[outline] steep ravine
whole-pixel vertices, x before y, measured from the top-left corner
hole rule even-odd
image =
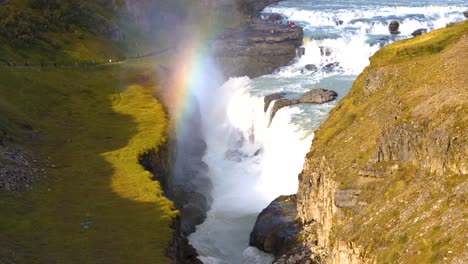
[[[468,259],[466,244],[466,225],[462,208],[466,205],[468,187],[467,176],[467,148],[468,100],[466,70],[468,66],[468,22],[462,22],[424,35],[392,44],[378,51],[371,59],[371,63],[355,81],[349,94],[332,110],[328,119],[316,132],[311,151],[306,158],[304,168],[299,177],[299,189],[297,195],[297,209],[303,228],[295,247],[282,256],[277,257],[276,263],[308,263],[312,260],[318,263],[466,263]]]
[[[139,160],[143,167],[154,175],[154,179],[160,182],[166,196],[177,204],[179,202],[174,200],[173,173],[174,175],[173,166],[175,157],[174,142],[171,138],[161,146],[160,146],[158,150],[152,149],[140,156]],[[181,217],[178,217],[173,220],[172,228],[174,231],[172,242],[167,249],[166,253],[169,258],[173,260],[173,263],[190,264],[201,264],[201,261],[198,260],[196,250],[191,246],[183,233]]]
[[[169,129],[168,141],[157,150],[150,150],[140,157],[139,161],[145,169],[153,173],[154,179],[160,182],[166,197],[173,201],[181,215],[173,222],[174,235],[173,242],[166,251],[168,256],[176,263],[201,263],[195,250],[187,241],[186,236],[192,233],[197,225],[204,221],[211,202],[211,182],[207,175],[207,166],[202,160],[206,147],[200,127],[199,128],[201,115],[197,102],[192,102],[194,109],[184,120],[177,120],[185,125],[183,131],[179,131],[175,128]],[[219,67],[223,70],[225,80],[230,76],[241,76],[249,73],[253,77],[272,72],[276,68],[288,65],[296,56],[296,50],[302,43],[302,28],[298,27],[291,29],[255,18],[250,20],[236,28],[228,30],[221,34],[222,37],[211,43]],[[262,1],[263,5],[255,4],[256,13],[267,5],[278,1]],[[172,79],[165,76],[164,86],[171,87],[171,83],[165,83]],[[171,75],[177,71],[168,67],[166,74]],[[262,62],[257,61],[261,56]],[[237,67],[244,64],[244,68]]]

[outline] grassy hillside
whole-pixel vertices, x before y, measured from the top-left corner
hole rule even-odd
[[[468,61],[468,22],[462,22],[418,37],[398,42],[383,48],[371,58],[371,65],[357,78],[350,92],[330,114],[329,118],[316,133],[311,152],[307,156],[308,169],[302,175],[299,197],[306,197],[299,204],[305,215],[311,204],[320,204],[316,207],[326,207],[314,196],[309,196],[310,177],[317,175],[333,180],[341,194],[340,199],[346,202],[335,211],[331,236],[332,246],[341,241],[361,247],[380,263],[464,263],[468,260],[466,238],[467,149],[468,109],[467,77]],[[317,183],[320,187],[325,178],[319,178]]]
[[[162,107],[153,97],[155,87],[152,67],[155,62],[144,63],[138,62],[88,68],[57,68],[51,69],[0,67],[0,130],[9,135],[3,143],[21,152],[32,164],[34,175],[41,177],[25,191],[17,193],[0,192],[0,263],[168,263],[164,253],[172,238],[171,222],[176,213],[172,208],[172,203],[163,196],[159,183],[152,181],[152,175],[138,164],[138,156],[151,148],[158,148],[165,140],[166,117]]]
[[[243,16],[237,12],[234,3],[229,0],[218,1],[210,0],[203,1],[175,0],[170,1],[162,0],[144,0],[138,1],[120,0],[10,0],[5,2],[0,0],[0,64],[4,65],[9,62],[24,65],[24,63],[35,64],[62,64],[72,65],[78,64],[103,63],[111,59],[115,61],[147,54],[155,51],[159,48],[175,47],[179,42],[185,41],[183,32],[208,28],[209,23],[213,29],[236,25],[243,20]],[[190,25],[189,31],[183,28]]]

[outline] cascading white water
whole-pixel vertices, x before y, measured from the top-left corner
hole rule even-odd
[[[268,114],[264,114],[264,107],[263,98],[249,93],[251,81],[247,77],[231,79],[220,88],[219,94],[215,95],[218,99],[204,115],[202,122],[208,148],[208,152],[204,159],[210,168],[214,188],[212,195],[214,199],[207,220],[197,228],[197,232],[190,237],[191,243],[195,245],[201,255],[210,256],[202,259],[207,263],[256,263],[248,257],[259,258],[259,253],[252,248],[244,252],[233,252],[232,249],[247,248],[248,242],[248,235],[258,213],[272,200],[282,194],[291,194],[297,192],[297,181],[296,176],[302,168],[302,160],[310,145],[311,135],[307,136],[296,126],[290,123],[290,115],[297,110],[291,109],[278,113],[272,124],[268,127]],[[266,255],[257,263],[262,263],[271,257]],[[232,235],[240,233],[247,235],[243,236]]]
[[[297,176],[302,168],[305,154],[309,150],[314,131],[323,121],[336,102],[319,105],[298,105],[281,109],[276,115],[272,123],[268,127],[268,112],[264,113],[263,96],[277,92],[302,93],[315,87],[336,90],[339,95],[337,102],[346,94],[356,76],[369,64],[368,58],[382,46],[402,38],[407,38],[415,29],[424,28],[430,30],[444,26],[448,23],[464,19],[461,12],[467,9],[462,1],[451,1],[451,7],[441,1],[434,3],[425,0],[392,2],[388,1],[378,4],[365,1],[291,0],[264,9],[264,13],[278,13],[304,27],[306,54],[290,66],[284,67],[275,73],[251,80],[246,77],[229,79],[219,90],[209,92],[209,97],[200,94],[203,130],[208,148],[204,160],[209,166],[214,188],[212,193],[213,203],[206,220],[189,239],[197,249],[203,263],[271,263],[273,257],[248,246],[249,234],[260,211],[279,195],[296,193],[298,183]],[[397,36],[389,35],[388,22],[399,19],[401,34]],[[306,65],[314,65],[306,70]]]

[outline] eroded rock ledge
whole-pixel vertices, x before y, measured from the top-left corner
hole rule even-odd
[[[246,24],[233,29],[227,30],[221,34],[212,44],[214,49],[215,59],[220,66],[225,77],[248,76],[252,78],[271,73],[279,67],[289,65],[297,56],[296,49],[302,45],[303,35],[303,31],[301,27],[289,28],[285,25],[281,25],[265,21],[259,18],[248,19]]]
[[[264,111],[267,111],[272,101],[275,101],[270,114],[269,124],[272,121],[277,112],[282,108],[288,106],[299,104],[320,104],[328,102],[335,100],[338,95],[337,93],[331,90],[321,89],[313,89],[302,95],[283,92],[272,94],[264,97]]]

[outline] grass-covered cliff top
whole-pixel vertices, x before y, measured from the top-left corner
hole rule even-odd
[[[16,150],[27,159],[35,182],[28,185],[25,191],[15,193],[0,191],[0,263],[168,263],[165,251],[172,239],[173,231],[170,226],[176,213],[172,208],[172,203],[163,196],[159,183],[152,180],[152,175],[143,169],[138,162],[139,155],[164,143],[167,119],[162,105],[152,97],[155,89],[152,64],[134,63],[84,68],[24,68],[0,66],[0,129],[3,135],[1,148],[7,146]]]
[[[352,190],[355,205],[351,208],[339,208],[335,219],[332,241],[353,242],[375,257],[378,263],[463,263],[468,260],[466,242],[466,223],[467,163],[468,95],[467,91],[468,47],[468,22],[465,21],[424,35],[392,44],[381,49],[371,59],[371,63],[357,79],[350,92],[330,114],[328,119],[317,132],[308,159],[315,159],[317,165],[323,156],[331,168],[339,190]]]
[[[8,0],[0,2],[0,64],[4,65],[9,62],[24,65],[24,63],[35,64],[62,64],[73,65],[77,63],[88,64],[92,61],[96,63],[107,62],[110,58],[114,61],[140,56],[156,51],[155,47],[164,48],[174,47],[185,40],[184,35],[192,30],[206,28],[209,24],[214,28],[222,28],[235,25],[244,20],[233,0],[213,0],[201,1],[179,0],[144,0],[138,1],[124,0]],[[191,30],[183,29],[187,26],[191,26]]]

